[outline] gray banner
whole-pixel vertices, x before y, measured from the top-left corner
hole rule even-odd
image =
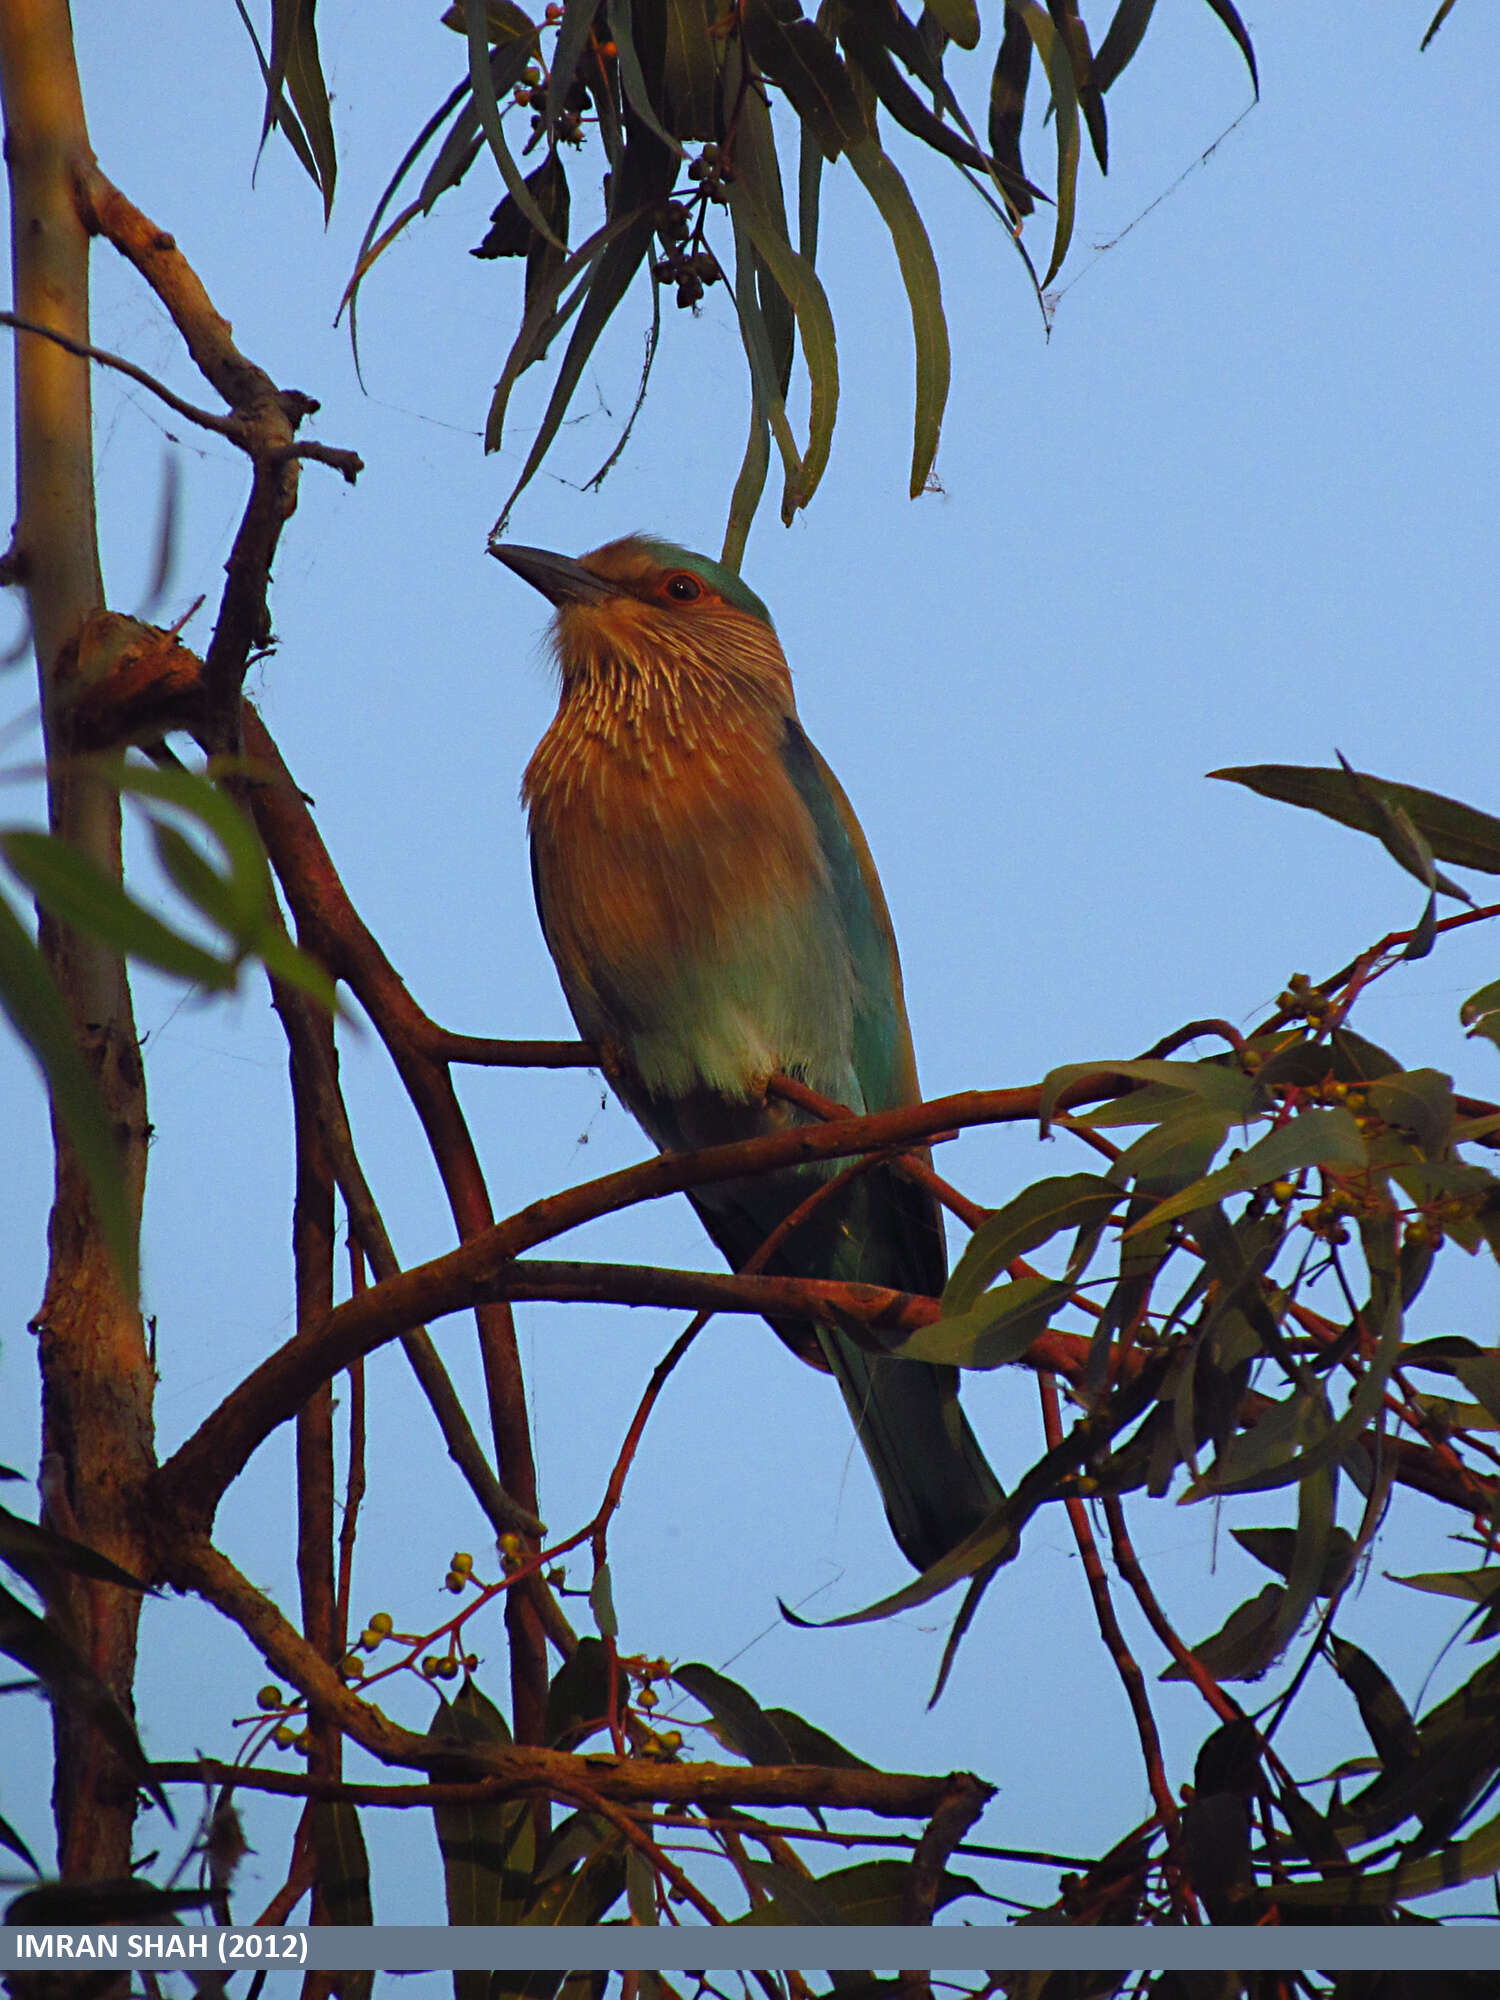
[[[0,1929],[0,1970],[99,1969],[111,1965],[140,1971],[302,1969],[417,1971],[454,1969],[687,1970],[982,1970],[1284,1970],[1305,1969],[1500,1970],[1500,1925],[1275,1929],[979,1926],[941,1929],[724,1927],[664,1928],[479,1927],[267,1928],[30,1927]]]

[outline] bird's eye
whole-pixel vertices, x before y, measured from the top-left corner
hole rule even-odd
[[[696,577],[686,573],[679,573],[669,578],[664,587],[666,595],[675,601],[684,603],[696,600],[702,595],[702,585]]]

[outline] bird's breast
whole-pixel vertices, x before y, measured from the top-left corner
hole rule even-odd
[[[679,714],[676,726],[649,731],[612,715],[608,727],[565,703],[525,775],[536,889],[543,926],[575,1019],[584,1035],[618,1043],[649,1092],[675,1098],[703,1088],[733,1097],[753,1096],[775,1068],[798,1068],[820,1087],[848,1092],[854,976],[816,829],[782,762],[785,717],[770,712],[718,719]]]

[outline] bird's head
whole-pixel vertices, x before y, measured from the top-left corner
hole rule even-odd
[[[790,701],[789,677],[767,608],[733,570],[702,555],[653,538],[630,535],[575,559],[534,547],[490,542],[490,553],[541,592],[557,608],[552,633],[566,700],[571,691],[624,668],[642,676],[712,682],[720,678],[753,683]]]

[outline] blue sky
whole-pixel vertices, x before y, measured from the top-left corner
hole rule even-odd
[[[1250,11],[1265,95],[1252,111],[1243,64],[1206,6],[1162,10],[1111,101],[1112,176],[1089,167],[1050,339],[1004,235],[954,176],[895,143],[941,257],[956,363],[935,493],[909,503],[910,339],[890,244],[846,168],[829,173],[821,261],[842,338],[843,412],[822,491],[788,532],[764,509],[744,569],[777,618],[807,726],[859,809],[896,919],[926,1089],[1029,1083],[1059,1062],[1131,1054],[1199,1015],[1251,1022],[1295,970],[1324,973],[1419,910],[1419,894],[1370,841],[1203,778],[1216,765],[1333,757],[1497,808],[1500,759],[1489,688],[1497,626],[1493,27],[1471,0],[1420,57],[1423,10]],[[252,58],[232,8],[138,7],[127,48],[112,9],[79,0],[74,21],[100,163],[185,248],[248,354],[324,404],[312,429],[367,460],[357,490],[312,467],[275,570],[276,651],[251,682],[362,912],[425,1007],[454,1029],[507,1036],[571,1032],[532,911],[517,783],[553,706],[541,600],[484,555],[484,536],[519,468],[546,384],[527,383],[505,451],[486,461],[478,433],[517,316],[516,269],[468,259],[496,195],[484,163],[376,268],[362,297],[363,392],[332,316],[369,211],[397,153],[459,74],[461,43],[405,9],[319,8],[342,160],[333,226],[284,146],[269,147],[250,186],[259,112]],[[780,1624],[777,1595],[821,1616],[871,1599],[904,1575],[834,1394],[752,1320],[721,1319],[700,1342],[655,1415],[611,1548],[625,1648],[710,1661],[896,1768],[976,1768],[1002,1787],[985,1838],[1089,1853],[1150,1810],[1121,1692],[1100,1648],[1065,1522],[1045,1516],[988,1598],[941,1705],[925,1711],[946,1605],[879,1627],[818,1636]],[[146,1296],[158,1323],[164,1447],[289,1333],[289,1130],[281,1039],[260,989],[213,1007],[142,980],[154,1124]],[[598,495],[581,492],[630,404],[648,309],[633,298],[579,393],[574,422],[513,516],[518,538],[575,552],[640,526],[716,553],[743,438],[747,396],[733,315],[717,290],[697,318],[667,309],[654,390],[626,456]],[[245,490],[237,456],[106,377],[96,398],[107,587],[120,610],[143,596],[163,455],[177,450],[185,506],[169,619],[216,584]],[[587,1518],[646,1376],[676,1326],[663,1314],[520,1308],[548,1522],[562,1530]],[[372,1367],[371,1477],[356,1605],[433,1623],[448,1553],[484,1535],[393,1352]],[[641,1156],[644,1141],[592,1075],[473,1074],[461,1085],[499,1211]],[[5,1050],[0,1459],[31,1469],[36,1447],[29,1316],[41,1294],[45,1110],[27,1066]],[[177,1602],[147,1613],[142,1708],[154,1753],[226,1752],[265,1672],[243,1644]],[[1498,969],[1483,927],[1387,980],[1361,1012],[1363,1031],[1486,1097],[1500,1091],[1494,1048],[1461,1040],[1458,1003]],[[452,1233],[413,1118],[370,1036],[345,1050],[357,1137],[403,1262],[440,1253]],[[1140,1550],[1191,1638],[1264,1580],[1222,1530],[1249,1513],[1138,1509]],[[285,1592],[292,1576],[289,1432],[269,1442],[220,1515],[224,1544],[256,1581]],[[95,338],[202,399],[170,327],[127,270],[98,253]],[[942,1170],[987,1204],[1086,1156],[1016,1129],[945,1148]],[[1405,1594],[1372,1574],[1344,1623],[1415,1699],[1435,1656]],[[600,1223],[561,1254],[714,1266],[680,1202]],[[377,1909],[390,1922],[430,1913],[439,1890],[430,1827],[374,1827]],[[1015,1375],[974,1381],[966,1398],[1003,1478],[1041,1449],[1032,1384]],[[1348,1696],[1325,1674],[1301,1703],[1304,1769],[1362,1748]],[[1496,1339],[1494,1274],[1477,1265],[1432,1294],[1423,1327]],[[8,1759],[0,1809],[45,1847],[44,1729],[24,1712],[20,1766]],[[1446,1567],[1455,1521],[1411,1498],[1387,1568]],[[244,1907],[276,1887],[291,1816],[270,1806],[256,1818]],[[1209,1724],[1197,1697],[1172,1687],[1158,1703],[1178,1777]],[[435,1330],[460,1382],[478,1394],[468,1327]],[[23,669],[0,685],[9,717],[32,700]],[[494,1693],[504,1658],[498,1627],[480,1639]]]

